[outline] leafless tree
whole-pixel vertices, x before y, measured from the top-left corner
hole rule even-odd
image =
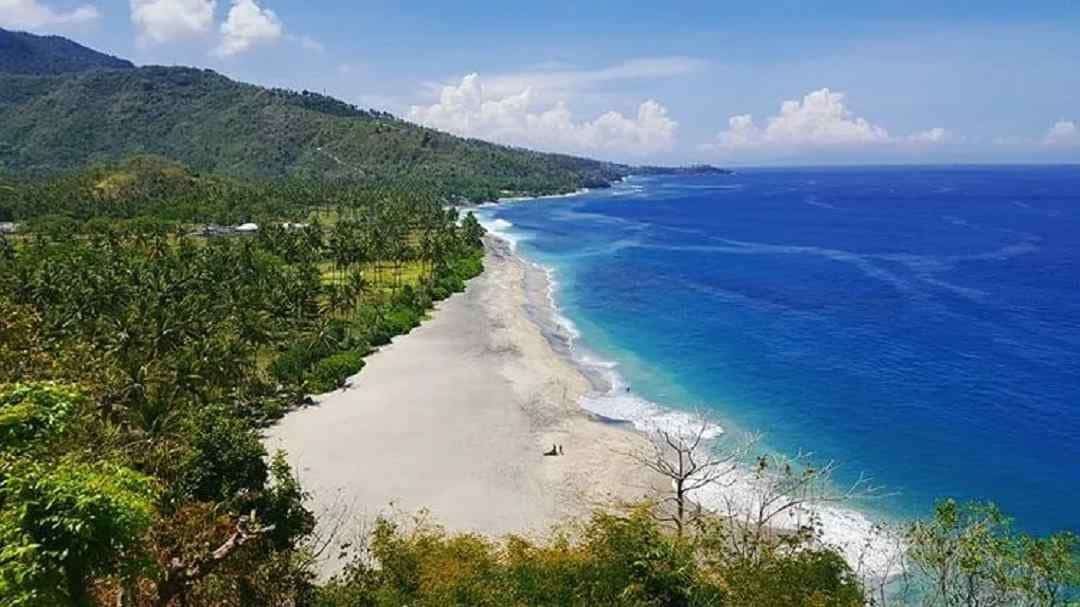
[[[699,415],[700,423],[684,430],[669,430],[657,428],[650,433],[648,444],[626,455],[648,470],[658,474],[671,482],[671,490],[660,498],[659,518],[674,525],[677,535],[682,536],[687,526],[702,515],[701,505],[692,503],[693,493],[711,485],[719,484],[734,470],[743,451],[739,449],[721,449],[712,439],[714,428],[704,416]]]
[[[189,560],[173,557],[165,567],[164,575],[157,585],[157,600],[153,603],[157,607],[166,607],[178,596],[183,603],[183,597],[193,585],[210,575],[232,556],[247,544],[258,540],[274,530],[274,525],[264,526],[258,524],[254,510],[250,515],[240,516],[234,530],[225,542],[211,552]]]
[[[833,460],[816,467],[811,453],[800,453],[794,456],[775,454],[761,455],[745,477],[731,483],[728,491],[721,493],[722,514],[728,522],[730,549],[743,557],[752,558],[764,546],[768,545],[777,537],[799,535],[801,542],[817,539],[820,533],[821,511],[824,506],[846,503],[881,495],[868,477],[861,475],[853,483],[841,484],[834,479],[838,466]]]
[[[912,581],[906,556],[903,530],[896,526],[885,523],[877,523],[861,545],[856,562],[852,564],[855,575],[861,580],[864,586],[869,605],[873,607],[888,607],[893,596],[909,596]]]
[[[335,562],[343,559],[343,552],[348,549],[351,536],[355,534],[354,527],[363,527],[366,521],[356,513],[355,501],[345,502],[340,491],[333,502],[323,507],[315,513],[318,523],[315,528],[304,541],[303,548],[296,557],[301,568],[308,570],[321,570],[326,561]]]

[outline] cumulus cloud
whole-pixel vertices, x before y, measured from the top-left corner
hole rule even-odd
[[[53,27],[79,24],[95,20],[100,17],[100,13],[95,6],[87,4],[68,10],[61,10],[55,9],[37,0],[0,0],[0,26],[9,28],[32,29],[43,27]]]
[[[529,88],[510,94],[490,89],[476,73],[464,77],[460,84],[447,86],[442,89],[438,103],[428,106],[413,106],[409,116],[415,122],[460,135],[485,139],[508,144],[571,152],[587,152],[606,151],[643,155],[672,149],[678,124],[669,117],[667,109],[656,101],[650,100],[641,104],[635,115],[628,117],[616,111],[610,111],[590,121],[577,121],[563,99],[546,107],[538,102],[533,88]]]
[[[213,27],[217,0],[131,0],[131,19],[136,28],[139,42],[143,44],[152,43],[157,44],[197,37],[207,34]]]
[[[1052,146],[1063,146],[1080,145],[1080,126],[1074,121],[1061,120],[1055,123],[1048,131],[1043,140],[1044,144]]]
[[[800,148],[849,147],[889,144],[942,144],[951,140],[950,134],[946,129],[938,127],[906,136],[894,137],[883,127],[853,114],[846,105],[844,93],[824,88],[805,95],[801,100],[789,100],[782,103],[779,114],[768,118],[763,125],[758,125],[750,114],[732,116],[728,121],[728,128],[720,133],[717,141],[700,146],[706,150],[734,150],[760,148],[795,150]]]
[[[234,0],[225,22],[221,26],[222,42],[214,51],[218,56],[226,57],[245,52],[259,45],[275,42],[284,36],[284,28],[281,21],[272,10],[260,7],[254,0]]]

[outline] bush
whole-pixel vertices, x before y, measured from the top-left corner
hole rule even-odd
[[[310,349],[307,345],[298,343],[291,346],[274,360],[270,367],[270,371],[274,378],[286,385],[300,385],[307,370],[313,361],[318,359],[312,357]]]
[[[476,254],[464,257],[455,260],[452,264],[452,270],[454,275],[462,280],[467,280],[479,275],[483,272],[483,265],[482,254]]]
[[[62,433],[85,398],[78,391],[56,384],[40,383],[38,384],[17,384],[0,391],[0,451],[39,445]]]
[[[598,515],[582,529],[581,540],[574,542],[561,536],[540,545],[519,537],[511,537],[504,546],[474,534],[453,535],[423,521],[411,530],[385,520],[378,522],[367,544],[368,551],[338,577],[320,589],[318,604],[326,606],[364,605],[381,606],[402,605],[427,606],[458,605],[558,605],[573,606],[614,605],[627,607],[678,606],[696,604],[719,604],[708,600],[719,598],[719,591],[697,568],[690,545],[662,532],[648,514],[642,512],[627,516]]]
[[[317,393],[328,392],[342,386],[349,377],[359,372],[365,364],[362,353],[354,351],[347,351],[332,355],[321,360],[314,366],[307,379],[307,385],[310,390]]]
[[[265,461],[266,451],[253,428],[234,416],[225,407],[211,407],[199,413],[194,425],[190,430],[191,451],[182,463],[175,489],[181,498],[211,502],[228,501],[240,494],[261,490],[265,485],[269,474]]]
[[[109,462],[83,463],[72,460],[44,463],[21,461],[0,469],[0,578],[0,593],[4,605],[23,606],[64,605],[88,605],[90,581],[96,577],[131,574],[145,563],[140,557],[141,540],[153,520],[157,486],[153,480],[137,472]]]
[[[300,386],[320,361],[344,350],[358,352],[362,357],[371,350],[367,339],[356,337],[353,328],[349,323],[339,320],[331,320],[318,335],[309,336],[294,343],[271,364],[270,372],[282,384],[293,386]]]
[[[422,311],[410,306],[400,304],[396,304],[389,309],[384,316],[383,322],[388,331],[396,335],[401,335],[406,334],[421,324],[422,316]]]
[[[760,605],[783,605],[793,607],[827,605],[838,607],[862,607],[865,603],[862,586],[840,554],[832,551],[811,549],[779,554],[774,553],[764,558],[735,560],[726,564],[724,577],[729,594],[727,604],[733,607],[756,607]]]

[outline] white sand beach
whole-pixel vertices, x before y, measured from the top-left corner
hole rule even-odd
[[[544,275],[514,256],[504,242],[490,238],[485,273],[470,283],[466,292],[441,303],[426,324],[369,357],[366,368],[343,390],[316,398],[316,405],[291,413],[267,433],[267,448],[286,450],[327,532],[346,516],[348,521],[338,537],[344,539],[382,513],[429,510],[434,519],[454,531],[474,531],[493,536],[544,531],[568,517],[585,515],[597,504],[642,498],[661,483],[623,455],[646,439],[627,427],[597,419],[580,408],[578,401],[591,387],[587,379],[545,338],[545,330],[529,311],[548,304]],[[565,455],[553,458],[542,455],[555,444],[562,445]],[[324,572],[334,571],[333,561],[323,566]]]

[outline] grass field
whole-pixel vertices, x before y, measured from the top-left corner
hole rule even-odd
[[[409,261],[397,265],[387,262],[379,262],[360,264],[361,271],[370,291],[387,290],[407,286],[419,286],[428,273],[427,265],[418,261]],[[324,285],[340,285],[347,284],[348,276],[355,268],[335,268],[334,262],[322,262],[317,265],[320,272],[321,280]]]

